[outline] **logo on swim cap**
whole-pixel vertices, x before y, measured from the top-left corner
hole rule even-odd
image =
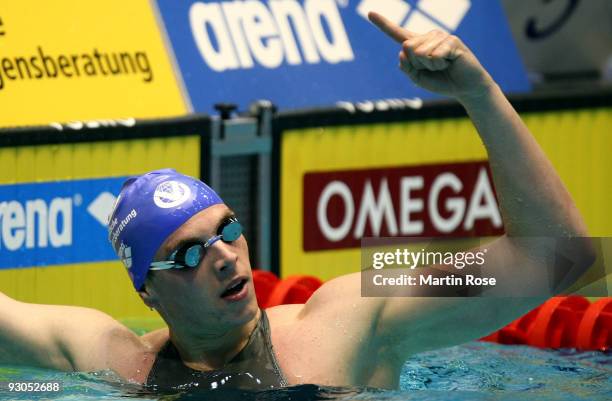
[[[122,242],[119,249],[118,254],[121,260],[125,266],[128,270],[131,269],[132,265],[132,256],[131,247],[127,246]]]
[[[165,181],[156,187],[153,198],[156,205],[161,208],[172,208],[180,205],[189,199],[191,195],[191,189],[184,183],[176,181]]]

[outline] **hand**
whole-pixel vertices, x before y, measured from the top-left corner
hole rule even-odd
[[[370,12],[369,19],[382,31],[402,45],[402,49],[399,54],[400,67],[418,86],[433,92],[453,97],[460,101],[480,97],[495,85],[494,81],[466,45],[456,36],[437,30],[421,35],[409,31],[393,23],[378,13]]]

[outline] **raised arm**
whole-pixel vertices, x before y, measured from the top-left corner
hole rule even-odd
[[[23,365],[69,371],[92,371],[112,369],[125,378],[137,378],[137,372],[132,372],[129,365],[130,358],[144,355],[145,349],[138,337],[124,326],[104,313],[91,309],[79,307],[31,304],[20,302],[0,293],[0,364]]]
[[[591,265],[593,258],[588,242],[578,238],[587,236],[585,225],[571,198],[550,162],[498,86],[472,53],[459,38],[440,31],[433,31],[423,35],[414,34],[392,23],[378,14],[370,13],[370,20],[402,46],[399,56],[400,67],[414,83],[430,91],[453,97],[464,106],[477,129],[487,151],[504,224],[507,234],[487,246],[488,251],[482,271],[502,279],[506,297],[512,288],[522,290],[532,284],[534,275],[540,276],[539,284],[545,284],[534,290],[537,296],[527,297],[524,292],[514,297],[437,298],[433,297],[397,297],[361,299],[363,310],[374,311],[374,342],[391,357],[401,360],[413,353],[457,344],[479,338],[499,328],[533,308],[550,296],[564,290]],[[344,276],[323,287],[313,298],[311,310],[317,305],[333,304],[338,310],[351,301],[337,294],[343,288],[351,288],[356,297],[360,275]],[[572,264],[571,279],[550,283],[547,275],[557,255],[556,246],[542,246],[561,238],[567,240],[566,256]]]

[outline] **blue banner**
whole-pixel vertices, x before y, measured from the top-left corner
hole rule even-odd
[[[125,177],[116,178],[95,179],[4,185],[0,185],[0,269],[91,262],[118,259],[108,241],[107,220]]]
[[[281,109],[288,109],[332,105],[339,101],[357,102],[367,100],[418,97],[431,100],[437,96],[416,87],[396,68],[399,46],[379,32],[367,19],[367,11],[375,10],[410,30],[423,33],[437,28],[456,34],[464,40],[506,92],[525,92],[531,89],[501,6],[497,0],[240,0],[229,1],[158,0],[158,6],[195,111],[210,113],[215,102],[234,102],[243,110],[254,100],[269,99]]]

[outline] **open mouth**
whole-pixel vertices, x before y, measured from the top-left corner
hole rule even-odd
[[[241,296],[245,289],[247,281],[246,279],[242,279],[232,284],[230,287],[229,287],[221,294],[221,298],[232,300],[239,298],[243,298]]]

